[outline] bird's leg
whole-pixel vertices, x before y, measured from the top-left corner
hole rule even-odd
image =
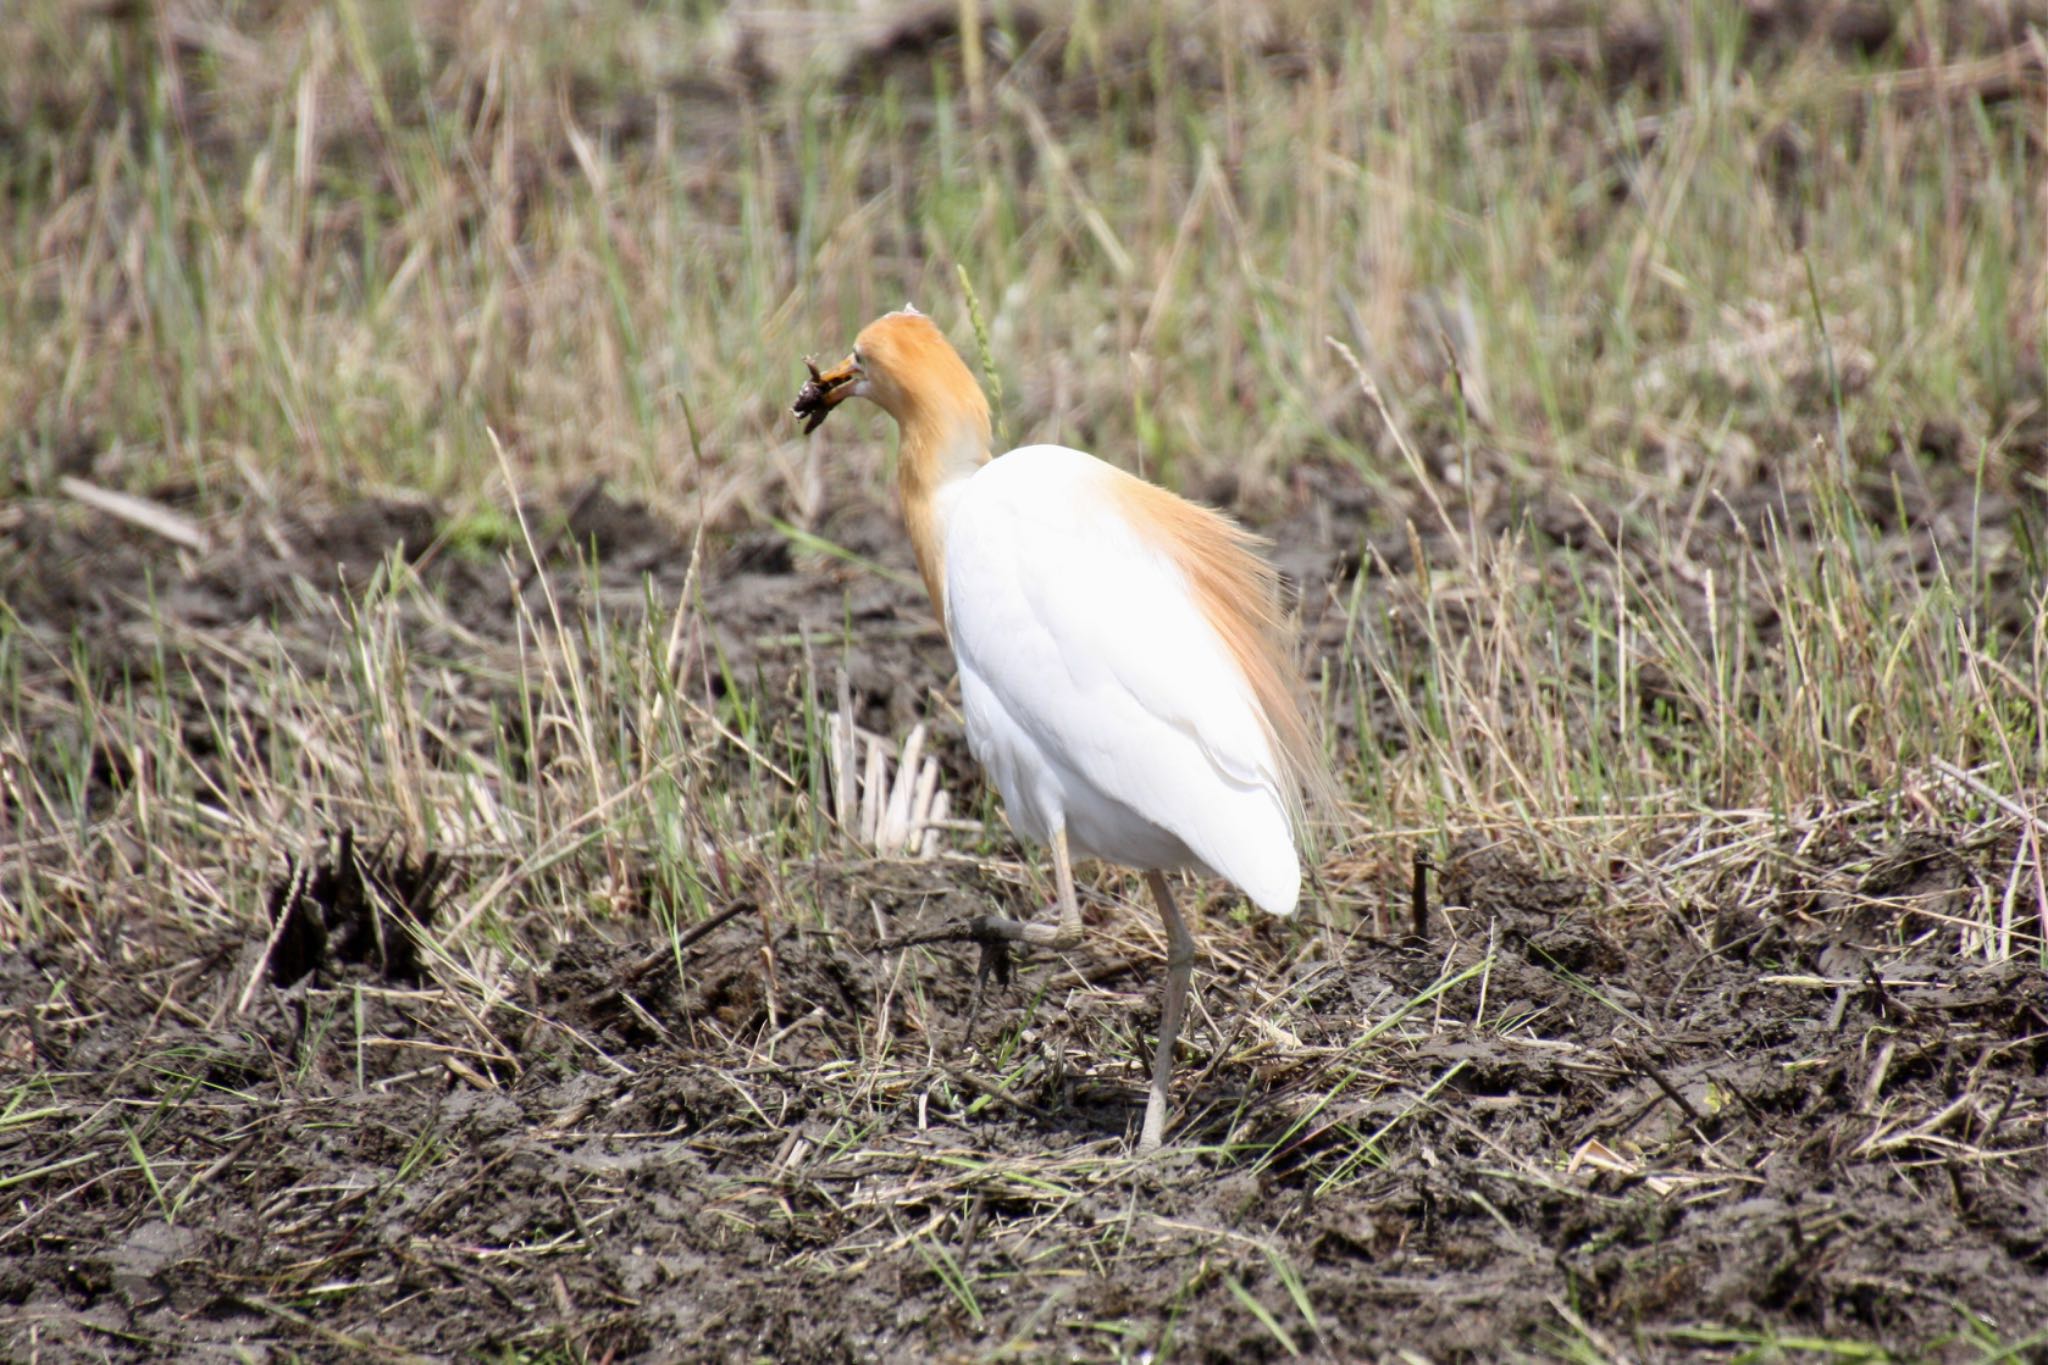
[[[1174,904],[1165,875],[1157,870],[1148,871],[1145,877],[1159,908],[1168,939],[1167,972],[1162,1001],[1158,1043],[1151,1086],[1137,1150],[1139,1155],[1154,1153],[1160,1146],[1163,1138],[1176,1042],[1184,1017],[1187,994],[1195,958],[1195,941]]]
[[[1052,847],[1059,916],[1057,924],[1048,935],[1042,925],[1027,926],[1027,940],[1057,948],[1077,946],[1083,936],[1083,924],[1078,904],[1066,831],[1063,826],[1053,834]],[[1038,931],[1035,937],[1031,932],[1032,928]]]
[[[1072,949],[1082,941],[1084,929],[1075,888],[1066,832],[1062,826],[1053,833],[1051,841],[1058,898],[1058,919],[1056,924],[1012,920],[998,915],[984,915],[972,923],[973,935],[986,946],[998,949],[1003,945],[1016,942],[1058,950]]]

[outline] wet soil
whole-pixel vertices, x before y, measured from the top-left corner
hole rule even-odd
[[[74,952],[13,952],[0,962],[0,1046],[38,1081],[0,1135],[11,1191],[0,1239],[0,1317],[10,1353],[46,1359],[236,1348],[260,1357],[366,1348],[452,1356],[562,1346],[609,1358],[843,1360],[975,1355],[1011,1342],[1028,1355],[1093,1358],[1170,1341],[1194,1359],[1263,1359],[1371,1357],[1402,1347],[1473,1361],[1592,1340],[1621,1358],[1719,1358],[1713,1327],[1880,1341],[1933,1358],[1976,1358],[1957,1334],[1970,1313],[2008,1342],[2048,1321],[2048,983],[2036,969],[1858,950],[1786,927],[1719,946],[1650,918],[1620,936],[1511,854],[1493,849],[1424,943],[1315,939],[1263,925],[1208,962],[1182,1064],[1175,1152],[1152,1164],[1122,1159],[1142,1098],[1142,1026],[1156,966],[1092,953],[1031,965],[963,1043],[974,993],[969,951],[877,952],[866,908],[925,924],[986,903],[973,873],[934,865],[818,873],[830,927],[792,924],[745,903],[692,943],[577,941],[470,1029],[432,992],[338,963],[236,1008],[260,946],[206,938],[118,968]],[[1887,895],[1924,895],[1925,860]]]

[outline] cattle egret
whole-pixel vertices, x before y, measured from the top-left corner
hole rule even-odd
[[[1297,909],[1304,797],[1328,785],[1313,730],[1303,709],[1275,572],[1256,552],[1257,540],[1231,520],[1079,451],[1054,445],[1026,445],[992,460],[990,410],[979,384],[933,321],[909,307],[867,325],[842,364],[812,374],[792,409],[811,431],[845,399],[867,397],[895,419],[900,431],[899,495],[918,567],[957,659],[969,747],[1000,788],[1012,826],[1051,851],[1058,897],[1057,924],[1021,923],[991,914],[973,926],[981,941],[1071,949],[1083,936],[1070,859],[1087,855],[1142,871],[1163,919],[1169,949],[1158,1043],[1138,1152],[1156,1151],[1163,1135],[1175,1047],[1196,949],[1163,873],[1176,868],[1209,872],[1235,883],[1263,910],[1286,917]]]

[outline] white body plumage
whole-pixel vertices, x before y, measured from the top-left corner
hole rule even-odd
[[[792,409],[812,429],[847,398],[866,397],[890,412],[901,432],[898,479],[906,527],[927,589],[945,621],[959,667],[969,745],[1001,790],[1009,820],[1022,836],[1050,845],[1060,905],[1056,926],[984,915],[967,932],[985,945],[1021,942],[1062,949],[1078,946],[1084,931],[1070,860],[1078,852],[1143,871],[1168,941],[1159,1035],[1138,1150],[1162,1144],[1174,1056],[1196,947],[1162,869],[1201,868],[1234,882],[1265,910],[1286,916],[1296,909],[1301,877],[1293,830],[1300,796],[1328,787],[1312,728],[1302,708],[1275,576],[1251,537],[1230,520],[1075,450],[1040,444],[991,459],[989,406],[970,372],[931,321],[910,308],[871,322],[841,365],[811,372]]]
[[[1074,851],[1130,867],[1203,869],[1237,884],[1260,908],[1285,916],[1296,909],[1300,878],[1286,777],[1249,686],[1220,636],[1203,615],[1181,568],[1133,526],[1115,493],[1127,475],[1080,451],[1041,444],[1010,451],[953,485],[936,502],[945,544],[946,621],[959,666],[968,743],[1002,793],[1009,820],[1021,835],[1044,844],[1063,825]]]

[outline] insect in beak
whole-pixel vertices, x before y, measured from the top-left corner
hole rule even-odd
[[[792,415],[805,420],[804,431],[809,434],[822,424],[833,408],[854,395],[856,381],[861,377],[859,368],[850,357],[830,370],[821,371],[807,355],[804,362],[810,377],[800,390],[792,406]]]

